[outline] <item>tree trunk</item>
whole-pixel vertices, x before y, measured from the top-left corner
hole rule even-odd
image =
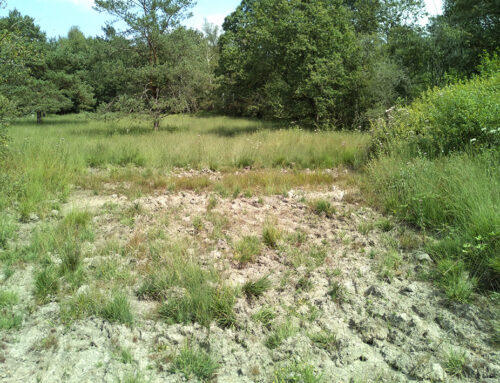
[[[154,121],[154,130],[157,131],[158,131],[160,123],[160,120],[157,118],[155,118]]]
[[[42,112],[38,111],[36,112],[37,120],[37,124],[41,124],[42,122]]]

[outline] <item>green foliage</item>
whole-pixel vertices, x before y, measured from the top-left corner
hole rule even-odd
[[[447,352],[446,356],[445,365],[445,369],[447,373],[453,376],[462,376],[464,372],[465,365],[467,361],[466,352],[459,350],[452,349]]]
[[[188,344],[183,347],[178,355],[173,360],[169,371],[176,373],[181,373],[188,379],[194,377],[203,382],[210,381],[214,376],[219,366],[217,362],[213,360],[209,354],[198,348],[193,348]]]
[[[6,249],[9,240],[16,234],[17,227],[11,216],[1,213],[0,216],[0,249]]]
[[[276,248],[278,244],[278,242],[281,237],[281,233],[279,229],[273,224],[269,222],[267,222],[264,227],[263,230],[262,235],[264,244],[272,248]]]
[[[219,73],[223,74],[221,90],[224,94],[223,106],[226,111],[239,114],[297,121],[301,124],[321,128],[330,128],[351,123],[351,105],[347,102],[349,90],[354,84],[352,73],[356,70],[358,49],[353,29],[349,21],[349,13],[340,0],[310,2],[275,0],[255,1],[246,1],[227,17],[223,26],[225,32],[220,39],[221,51]]]
[[[269,329],[271,328],[273,321],[276,317],[276,314],[271,307],[262,307],[259,311],[252,315],[252,319],[259,322],[265,327]]]
[[[377,142],[382,146],[389,140],[393,145],[393,140],[400,140],[412,151],[432,157],[468,149],[500,148],[500,72],[492,73],[487,72],[468,81],[459,82],[445,87],[432,89],[426,92],[409,107],[396,110],[388,121],[380,120],[373,126],[373,133]],[[493,67],[491,62],[485,66]],[[500,61],[497,57],[494,62]]]
[[[58,293],[60,285],[59,276],[55,267],[51,266],[46,266],[34,274],[34,293],[36,297],[40,302],[45,303],[54,295]]]

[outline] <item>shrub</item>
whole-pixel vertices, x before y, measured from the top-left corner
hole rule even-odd
[[[463,81],[441,88],[435,88],[426,92],[408,107],[397,109],[390,117],[388,121],[380,120],[372,126],[376,144],[382,147],[393,144],[392,140],[400,140],[415,153],[420,152],[432,157],[472,148],[500,148],[500,73],[497,66],[496,70],[486,71],[481,75],[469,80]]]

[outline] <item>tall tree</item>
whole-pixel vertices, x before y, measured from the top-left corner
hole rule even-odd
[[[142,95],[145,105],[153,116],[154,130],[158,129],[161,115],[165,110],[166,105],[163,96],[164,91],[162,73],[158,69],[160,62],[160,48],[162,37],[169,32],[183,20],[191,15],[189,10],[194,4],[194,0],[95,0],[95,8],[99,11],[105,11],[125,22],[128,28],[124,33],[146,44],[148,65],[142,68],[140,73],[145,82]]]
[[[243,0],[240,6],[226,18],[223,27],[225,32],[220,39],[221,52],[219,74],[223,75],[221,86],[221,95],[225,111],[238,114],[298,121],[303,125],[319,128],[347,126],[352,124],[354,112],[350,94],[355,86],[353,74],[357,71],[359,49],[351,23],[349,12],[340,0],[303,1],[299,0]]]

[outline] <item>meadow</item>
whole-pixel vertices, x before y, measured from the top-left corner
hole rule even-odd
[[[478,373],[485,377],[492,368],[491,349],[498,336],[496,295],[477,295],[495,288],[495,229],[498,204],[494,155],[459,154],[438,159],[418,158],[403,147],[376,153],[376,133],[301,130],[255,120],[203,115],[180,115],[163,118],[159,131],[154,133],[146,116],[84,115],[48,116],[41,126],[27,118],[14,121],[9,128],[9,151],[3,162],[0,184],[0,259],[3,276],[0,292],[0,329],[8,334],[6,362],[10,379],[45,368],[39,375],[42,382],[71,371],[71,381],[110,376],[119,382],[171,381],[238,381],[243,375],[247,381],[320,383],[342,375],[361,382],[373,381],[360,359],[377,360],[370,370],[381,381],[447,377],[458,382],[475,360],[464,352],[480,339],[479,353],[483,367]],[[394,351],[402,361],[416,342],[426,363],[413,366],[411,372],[393,370],[394,361],[382,350],[393,342],[384,334],[389,326],[399,345]],[[443,326],[434,331],[447,342],[437,350],[428,342],[427,330],[437,315],[453,322],[468,339],[460,341]],[[464,319],[441,303],[443,295],[450,302],[474,302],[484,309]],[[415,331],[403,314],[393,314],[419,305],[423,320]],[[90,335],[93,343],[88,347],[77,343]],[[92,371],[78,366],[79,359],[92,366]],[[334,360],[344,360],[352,371],[337,365]],[[22,364],[14,355],[28,355]],[[474,323],[490,330],[478,331]],[[357,316],[361,322],[348,321]]]

